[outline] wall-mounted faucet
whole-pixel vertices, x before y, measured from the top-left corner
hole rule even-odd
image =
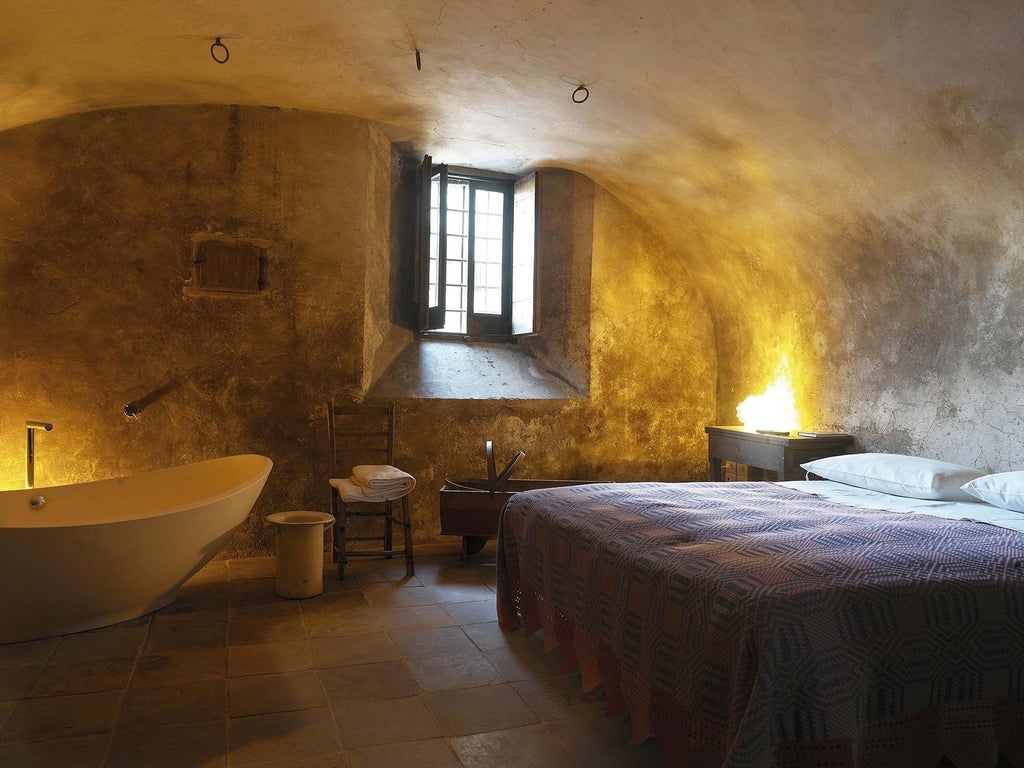
[[[38,429],[42,429],[46,431],[51,431],[53,427],[52,423],[30,420],[26,421],[27,433],[26,479],[25,482],[28,489],[34,488],[34,432]]]
[[[141,408],[139,404],[133,401],[127,404],[123,407],[123,411],[126,417],[130,419],[134,419],[138,418]]]

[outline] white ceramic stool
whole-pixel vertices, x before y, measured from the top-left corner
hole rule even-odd
[[[276,527],[275,538],[277,556],[275,589],[278,596],[289,598],[307,598],[323,593],[323,569],[324,563],[323,528],[334,523],[333,515],[312,511],[290,511],[267,515],[266,522]]]

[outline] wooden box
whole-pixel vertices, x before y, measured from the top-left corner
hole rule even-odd
[[[507,500],[516,493],[527,490],[586,484],[593,481],[554,480],[538,479],[510,479],[511,469],[524,454],[520,451],[499,474],[494,469],[492,443],[487,441],[488,478],[465,478],[447,479],[440,491],[440,518],[442,535],[463,536],[462,551],[463,560],[479,551],[488,539],[497,536],[500,512]]]

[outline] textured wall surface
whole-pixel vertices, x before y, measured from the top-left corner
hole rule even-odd
[[[999,471],[1024,468],[1024,303],[1024,215],[1024,156],[1020,137],[1024,114],[997,94],[940,88],[927,95],[925,106],[883,123],[850,124],[844,142],[805,141],[791,154],[772,153],[764,137],[776,135],[766,118],[763,135],[710,133],[702,139],[704,155],[713,155],[705,192],[677,211],[689,265],[713,309],[719,367],[717,405],[719,423],[736,423],[735,407],[745,396],[760,391],[784,355],[793,369],[803,427],[842,428],[853,434],[863,449],[922,455]]]
[[[38,438],[37,485],[127,474],[237,452],[263,452],[275,461],[275,470],[239,549],[246,552],[262,539],[262,513],[276,509],[322,507],[325,493],[313,479],[322,451],[322,402],[336,393],[359,390],[363,367],[364,285],[367,266],[378,267],[384,257],[369,250],[368,228],[388,230],[368,204],[371,176],[389,184],[389,145],[363,120],[301,112],[219,106],[151,108],[95,113],[0,133],[0,250],[0,337],[3,349],[0,392],[3,487],[21,486],[25,418],[52,420],[55,430]],[[198,296],[184,291],[191,277],[191,236],[200,231],[269,240],[265,293],[257,296]],[[121,407],[133,399],[146,405],[137,421],[125,419]]]
[[[260,452],[273,458],[276,467],[248,526],[231,545],[234,555],[269,549],[261,518],[272,510],[327,507],[324,400],[357,398],[410,338],[388,322],[390,146],[373,124],[355,118],[275,109],[213,106],[139,108],[90,113],[0,133],[0,342],[3,352],[0,374],[0,483],[8,489],[22,484],[25,418],[52,420],[55,431],[38,436],[37,480],[40,486],[121,475],[238,452]],[[591,397],[585,400],[400,401],[397,460],[420,480],[413,497],[416,536],[421,541],[438,537],[437,491],[446,476],[484,474],[484,440],[494,439],[501,460],[520,448],[528,453],[515,476],[633,479],[700,479],[706,470],[702,429],[714,413],[714,353],[711,317],[681,264],[639,216],[601,189],[582,197],[589,208],[570,215],[590,227],[592,296],[577,285],[573,302],[590,301]],[[269,241],[266,291],[258,296],[203,296],[186,290],[191,274],[192,236],[205,232]],[[120,409],[131,399],[145,404],[138,420],[128,421]]]

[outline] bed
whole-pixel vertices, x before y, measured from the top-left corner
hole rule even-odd
[[[542,630],[546,651],[559,646],[563,670],[579,667],[584,691],[604,684],[610,715],[629,709],[635,743],[656,735],[666,764],[693,768],[935,766],[1024,768],[1024,513],[981,503],[897,497],[839,482],[807,483],[618,483],[532,491],[514,496],[503,510],[498,547],[498,616],[503,629]]]

